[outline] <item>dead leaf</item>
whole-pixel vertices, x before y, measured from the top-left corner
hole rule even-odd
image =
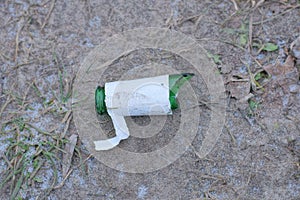
[[[285,99],[289,99],[290,93],[296,93],[298,89],[293,85],[297,85],[297,84],[299,80],[299,73],[297,68],[295,65],[295,61],[293,56],[292,55],[288,55],[288,56],[283,64],[279,63],[278,63],[274,65],[268,65],[263,67],[265,71],[267,71],[272,77],[270,81],[266,86],[266,90],[270,91],[266,93],[265,92],[265,96],[269,93],[271,94],[277,90],[275,89],[281,88],[285,97]],[[282,94],[278,94],[278,98],[281,98]],[[274,101],[274,96],[271,95],[271,96]],[[270,101],[272,101],[271,98]]]
[[[71,162],[74,151],[77,141],[78,136],[74,134],[72,134],[68,140],[70,141],[66,144],[64,151],[65,150],[66,153],[63,154],[62,174],[64,178],[66,176],[70,168],[71,164]]]
[[[296,63],[299,67],[300,65],[300,35],[296,40],[292,42],[290,47],[292,54],[296,60]]]
[[[227,88],[230,92],[231,96],[237,99],[241,99],[248,95],[250,92],[250,80],[248,79],[236,79],[232,78],[229,83],[228,82]]]
[[[266,71],[272,76],[283,76],[289,73],[294,71],[295,69],[294,60],[293,56],[289,55],[286,60],[284,64],[276,63],[278,64],[272,65],[267,65],[263,67],[265,71]]]

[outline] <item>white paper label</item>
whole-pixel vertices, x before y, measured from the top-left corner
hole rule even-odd
[[[116,133],[115,137],[110,139],[97,141],[94,142],[96,150],[107,150],[113,148],[119,144],[120,140],[128,138],[130,134],[125,120],[124,116],[134,116],[157,115],[165,115],[172,114],[171,106],[169,100],[169,75],[164,75],[162,76],[134,80],[124,81],[111,82],[105,84],[105,101],[108,113],[111,116]]]

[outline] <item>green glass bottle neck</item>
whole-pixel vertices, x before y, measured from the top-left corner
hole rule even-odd
[[[169,75],[169,100],[171,107],[171,109],[176,109],[178,108],[177,95],[180,88],[183,84],[194,76],[194,74],[190,73],[185,73],[181,74]],[[104,87],[97,86],[95,93],[95,105],[97,113],[101,115],[107,112],[107,110],[105,102],[105,91]]]
[[[107,110],[105,102],[105,92],[104,87],[97,86],[99,87],[96,88],[95,95],[95,105],[97,113],[101,115],[107,112]]]
[[[176,109],[178,108],[177,95],[180,88],[185,82],[191,79],[194,75],[193,73],[181,73],[183,74],[179,74],[169,75],[169,99],[171,107],[171,109]]]

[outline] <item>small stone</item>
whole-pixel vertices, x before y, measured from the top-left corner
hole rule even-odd
[[[224,74],[230,73],[232,71],[233,67],[230,65],[222,65],[221,68],[221,72]]]
[[[289,90],[291,93],[295,93],[299,92],[300,86],[296,84],[291,84],[293,85],[289,85]]]
[[[233,80],[230,82],[229,83],[226,88],[230,92],[231,96],[232,97],[238,100],[246,97],[250,92],[250,81],[248,80],[242,81],[238,81],[238,78],[237,80]]]

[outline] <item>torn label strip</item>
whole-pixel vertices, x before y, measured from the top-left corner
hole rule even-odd
[[[111,118],[115,129],[116,135],[115,137],[106,140],[94,141],[95,146],[96,150],[108,150],[118,145],[121,140],[128,138],[130,134],[124,117],[127,116],[134,116],[157,115],[167,115],[172,114],[171,106],[169,99],[169,75],[164,75],[162,76],[134,80],[124,81],[119,81],[107,83],[105,85],[105,102],[107,109],[107,111]]]

